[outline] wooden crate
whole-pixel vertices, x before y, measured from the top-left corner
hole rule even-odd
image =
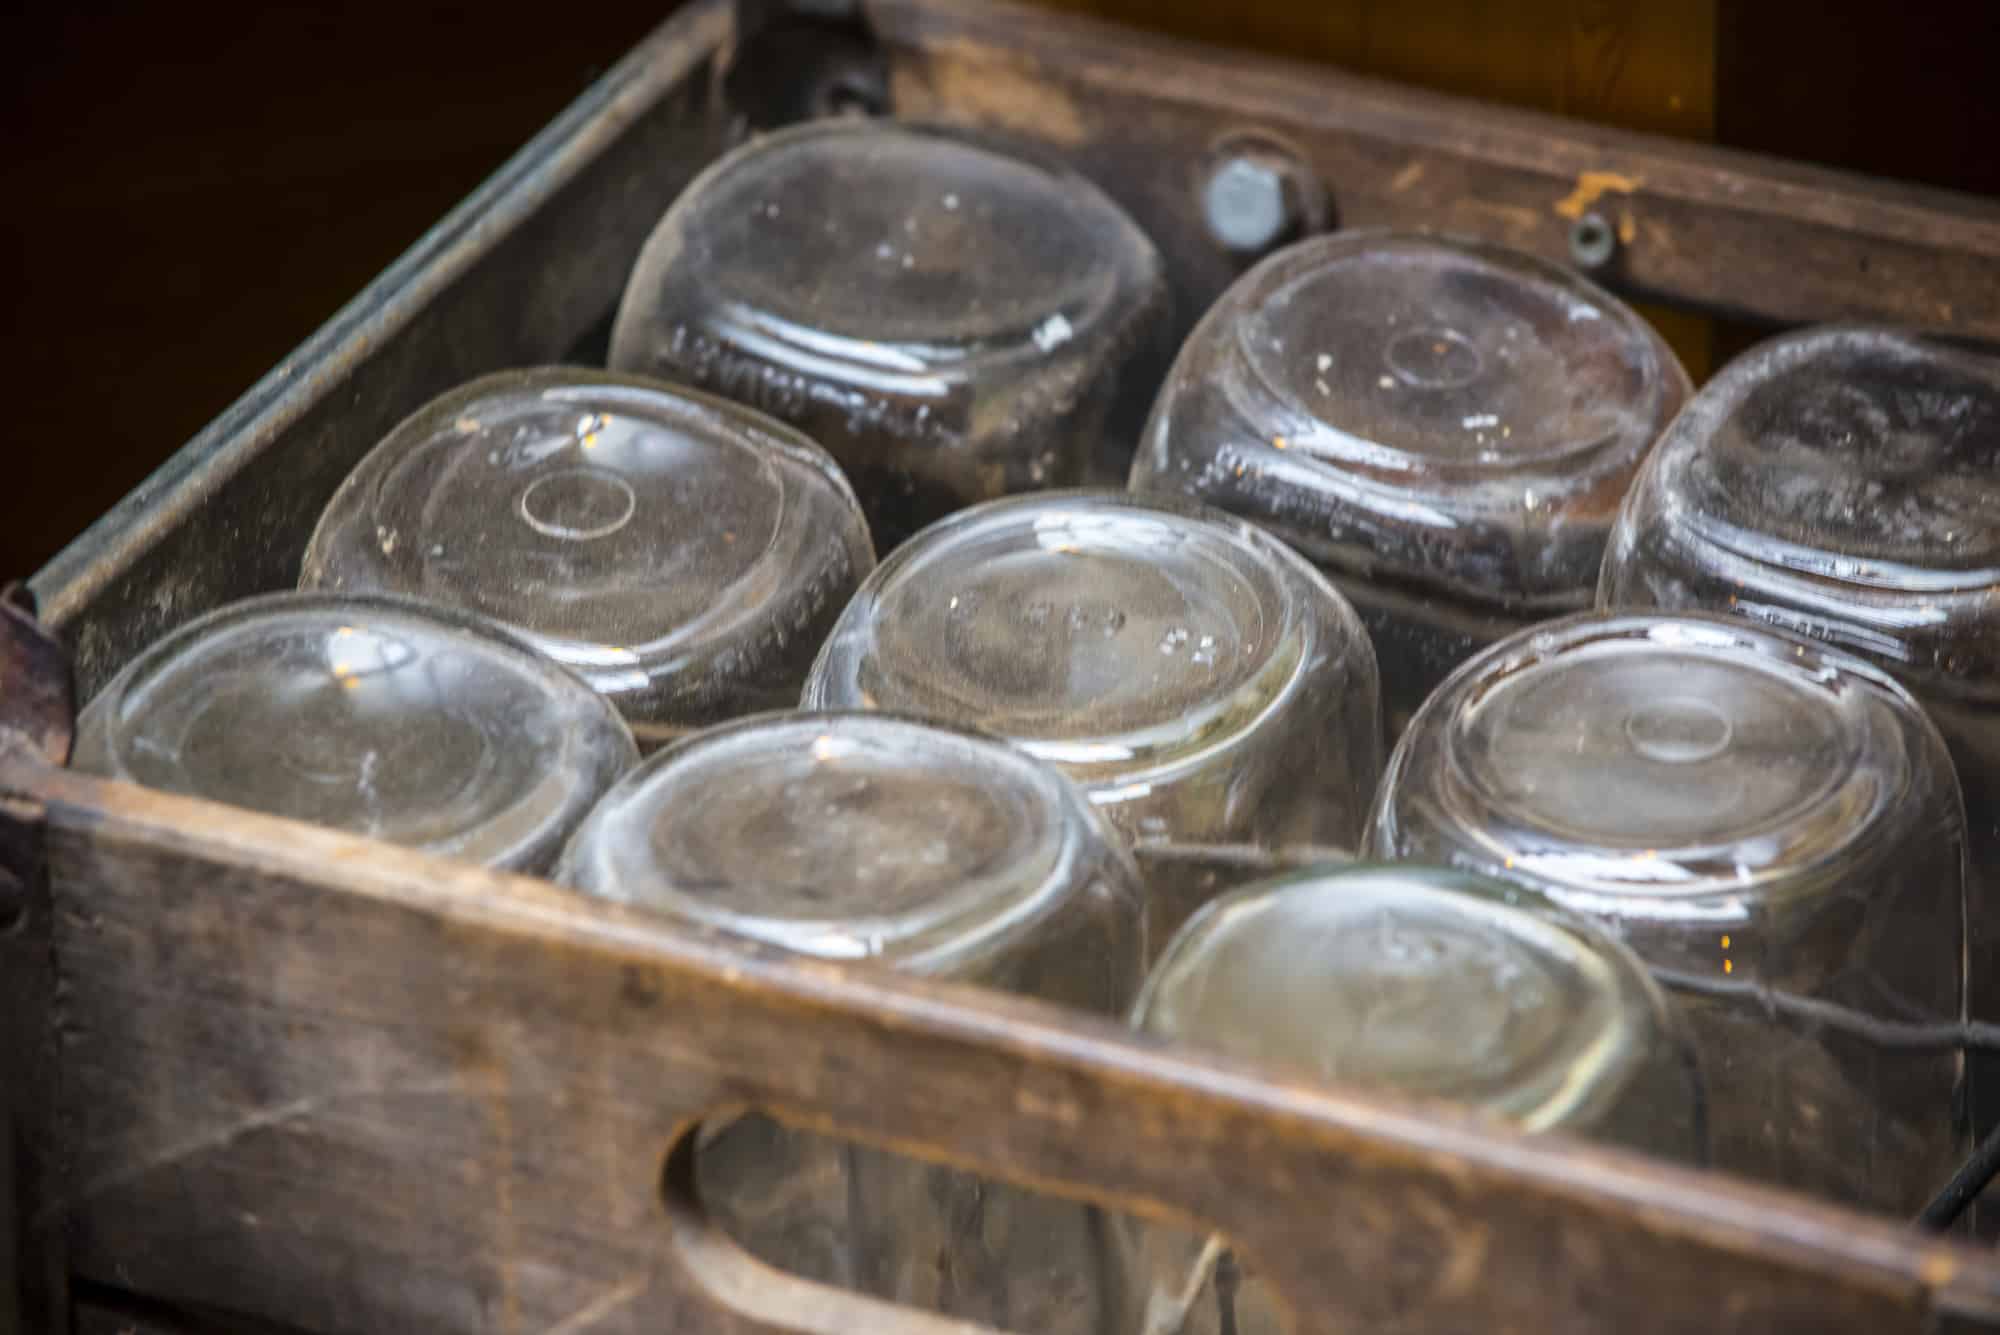
[[[1442,1109],[1282,1082],[1029,1002],[807,961],[683,930],[548,885],[67,771],[66,657],[85,696],[159,634],[226,600],[291,586],[311,522],[346,472],[396,419],[454,383],[502,366],[599,356],[614,304],[645,234],[689,177],[753,126],[853,103],[1026,136],[1069,158],[1133,212],[1169,258],[1181,332],[1244,264],[1212,240],[1201,184],[1245,144],[1281,158],[1338,225],[1431,225],[1567,260],[1585,219],[1614,238],[1592,274],[1622,293],[1776,323],[1862,316],[2000,340],[2000,212],[1992,204],[1442,98],[1269,59],[1226,56],[1042,11],[944,0],[799,5],[704,0],[683,9],[318,333],[31,582],[50,641],[13,606],[0,627],[0,1063],[9,1153],[0,1154],[0,1329],[130,1330],[937,1333],[964,1327],[781,1276],[743,1255],[708,1221],[690,1185],[691,1130],[704,1118],[753,1105],[794,1123],[1135,1212],[1220,1227],[1261,1264],[1309,1331],[1923,1331],[2000,1320],[2000,1267],[1990,1255],[1796,1197],[1553,1139],[1521,1138]]]

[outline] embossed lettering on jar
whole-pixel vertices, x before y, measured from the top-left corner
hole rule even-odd
[[[1190,336],[1156,402],[1131,473],[1133,490],[1190,494],[1262,524],[1323,567],[1352,601],[1376,640],[1392,734],[1459,661],[1525,624],[1589,605],[1606,534],[1631,476],[1687,392],[1687,378],[1663,340],[1625,304],[1573,273],[1499,247],[1428,236],[1358,231],[1306,241],[1266,260],[1230,289]]]
[[[1420,711],[1392,755],[1364,848],[1369,854],[1459,866],[1515,882],[1613,927],[1669,987],[1692,1024],[1709,1082],[1716,1163],[1731,1170],[1882,1211],[1913,1214],[1949,1176],[1965,1137],[1955,1110],[1963,1064],[1955,1049],[1876,1047],[1868,1022],[1954,1025],[1964,1003],[1964,816],[1950,760],[1937,730],[1900,685],[1860,659],[1743,622],[1714,617],[1597,614],[1551,622],[1505,641],[1466,664]]]
[[[718,162],[687,188],[650,237],[622,301],[610,348],[613,367],[687,379],[797,424],[830,450],[853,479],[882,551],[951,510],[1007,493],[1081,483],[1113,402],[1134,384],[1166,300],[1160,259],[1145,235],[1094,184],[1026,149],[959,131],[879,121],[814,123],[756,139]]]

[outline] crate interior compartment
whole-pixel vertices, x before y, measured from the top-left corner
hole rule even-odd
[[[1940,1319],[2000,1318],[2000,1266],[1981,1253],[1790,1195],[1563,1142],[1511,1135],[1447,1112],[1275,1081],[1228,1062],[1169,1050],[1037,1004],[798,960],[681,930],[546,885],[53,768],[49,748],[4,751],[8,853],[30,907],[1,945],[18,1202],[9,1254],[32,1304],[76,1303],[78,1329],[129,1318],[228,1330],[239,1317],[297,1331],[544,1330],[945,1331],[942,1321],[784,1278],[742,1255],[705,1215],[688,1182],[693,1127],[737,1107],[1118,1208],[1218,1227],[1260,1262],[1307,1331],[1345,1329],[1932,1329]],[[1482,107],[1280,62],[1229,56],[1010,6],[878,0],[837,21],[705,0],[669,21],[306,344],[33,580],[42,618],[72,655],[80,700],[161,633],[234,598],[292,587],[312,522],[352,465],[403,415],[451,385],[504,366],[601,359],[613,307],[646,234],[687,180],[753,127],[852,104],[1021,136],[1065,157],[1130,210],[1167,256],[1178,337],[1241,269],[1201,202],[1208,172],[1252,143],[1310,178],[1337,226],[1429,225],[1568,262],[1607,225],[1616,240],[1592,273],[1618,291],[1779,324],[1858,316],[2000,339],[2000,209],[1975,201]]]
[[[810,26],[788,43],[779,5],[775,36],[737,44],[726,5],[696,4],[646,41],[331,321],[34,578],[44,616],[71,644],[85,697],[145,643],[207,609],[247,594],[292,586],[312,523],[345,474],[390,426],[432,396],[485,371],[552,361],[600,361],[617,299],[645,237],[682,185],[751,128],[873,96],[895,115],[993,131],[1038,145],[1073,164],[1124,207],[1161,248],[1173,290],[1172,347],[1242,267],[1244,258],[1219,244],[1204,213],[1202,185],[1218,163],[1245,152],[1280,152],[1323,197],[1327,226],[1417,226],[1487,240],[1566,264],[1600,221],[1617,237],[1590,275],[1616,292],[1776,325],[1842,319],[1878,320],[2000,343],[2000,210],[1987,201],[1513,111],[1269,59],[1221,54],[1096,23],[1008,5],[876,0],[857,9],[869,39]],[[759,50],[803,46],[815,54],[806,71]]]

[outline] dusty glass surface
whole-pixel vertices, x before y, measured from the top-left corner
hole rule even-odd
[[[1142,232],[1095,186],[1060,164],[967,132],[876,120],[818,122],[757,138],[718,162],[688,187],[649,239],[620,306],[610,353],[614,368],[668,375],[703,385],[797,424],[830,450],[855,482],[882,551],[953,509],[1011,492],[1081,483],[1108,410],[1154,338],[1166,301],[1160,258]]]
[[[1964,818],[1949,758],[1936,730],[1894,680],[1858,659],[1741,622],[1716,617],[1582,614],[1518,634],[1465,665],[1416,716],[1385,773],[1364,853],[1458,867],[1512,881],[1612,927],[1671,988],[1693,1028],[1708,1079],[1715,1160],[1723,1168],[1881,1210],[1912,1214],[1949,1175],[1964,1140],[1956,1103],[1962,1064],[1956,1051],[1880,1048],[1789,997],[1884,1021],[1952,1023],[1963,1013]]]
[[[1137,876],[1124,850],[1078,791],[1055,770],[992,738],[878,713],[766,715],[715,728],[661,751],[610,793],[573,838],[557,878],[592,893],[825,959],[872,960],[906,972],[979,984],[1108,1015],[1122,1014],[1138,988],[1146,950]],[[1101,1319],[1095,1222],[1083,1207],[781,1128],[759,1115],[709,1129],[696,1166],[704,1197],[731,1234],[758,1256],[795,1273],[1022,1331],[1093,1333]]]
[[[1450,669],[1481,647],[1541,617],[1588,606],[1608,529],[1632,474],[1687,392],[1687,378],[1664,341],[1624,303],[1569,271],[1499,247],[1426,235],[1361,231],[1311,239],[1279,253],[1243,276],[1208,313],[1184,346],[1151,414],[1130,476],[1134,491],[1185,493],[1260,523],[1322,566],[1354,603],[1375,639],[1393,734]]]
[[[707,722],[792,702],[822,635],[874,562],[869,537],[851,491],[825,452],[788,427],[723,400],[654,381],[571,368],[538,368],[486,376],[438,398],[399,425],[356,468],[325,510],[302,563],[302,588],[402,594],[475,612],[514,628],[614,701],[644,742],[657,742]]]
[[[1451,1102],[1534,1131],[1558,1130],[1697,1164],[1706,1156],[1703,1096],[1692,1049],[1680,1022],[1637,958],[1603,931],[1529,890],[1461,872],[1426,867],[1364,865],[1288,876],[1241,889],[1213,903],[1177,935],[1150,975],[1130,1018],[1137,1029],[1331,1083]],[[1290,1328],[1252,1260],[1227,1251],[1224,1242],[1165,1225],[1113,1222],[1118,1296],[1112,1330],[1155,1333],[1275,1335]]]
[[[1642,474],[1614,530],[1599,591],[1602,605],[1698,608],[1741,615],[1820,639],[1869,658],[1911,687],[1946,736],[1963,785],[1972,838],[1969,921],[1973,1015],[2000,1021],[2000,707],[2000,360],[1885,329],[1832,327],[1790,334],[1761,344],[1729,364],[1696,396]],[[1974,1095],[1982,1127],[2000,1120],[2000,1062],[1975,1058]]]
[[[1366,635],[1349,606],[1306,561],[1248,524],[1203,507],[1112,492],[1071,492],[993,502],[940,522],[889,557],[846,609],[813,668],[804,699],[809,708],[874,708],[938,718],[1003,736],[1065,770],[1115,824],[1139,841],[1354,845],[1381,761],[1376,666]],[[1196,905],[1156,896],[1151,907],[1154,938],[1163,941]]]
[[[614,710],[585,684],[517,639],[475,618],[397,600],[287,594],[248,599],[200,617],[147,648],[111,681],[81,716],[75,761],[79,769],[511,870],[544,871],[593,803],[638,758],[632,737]]]

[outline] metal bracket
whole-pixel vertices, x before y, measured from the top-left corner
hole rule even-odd
[[[48,1128],[54,1101],[53,1003],[54,991],[42,803],[11,784],[0,790],[0,1333],[58,1331],[68,1328],[67,1276],[58,1222],[38,1218],[47,1171]],[[67,763],[74,739],[75,697],[70,661],[60,642],[36,621],[34,599],[18,582],[0,591],[0,760],[59,767]]]
[[[736,31],[722,76],[724,100],[745,117],[752,129],[763,130],[810,119],[843,114],[881,115],[889,110],[888,65],[857,0],[735,0]]]

